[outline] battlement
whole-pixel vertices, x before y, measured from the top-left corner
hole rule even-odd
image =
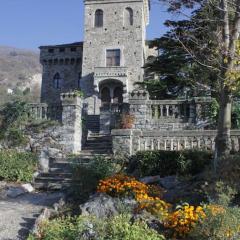
[[[65,65],[82,64],[82,62],[83,42],[78,42],[80,43],[65,44],[61,45],[57,45],[41,46],[40,49],[40,61],[42,65]]]

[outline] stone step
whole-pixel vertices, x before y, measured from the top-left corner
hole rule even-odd
[[[107,146],[111,147],[112,146],[112,142],[108,141],[102,141],[104,142],[96,141],[97,142],[93,141],[86,141],[85,146],[90,146],[94,147],[103,146]]]
[[[90,151],[88,150],[93,151],[97,151],[95,152],[101,151],[105,151],[107,152],[112,150],[112,148],[113,147],[104,145],[101,145],[97,146],[93,147],[95,146],[85,146],[83,147],[83,151]]]
[[[112,153],[112,149],[108,149],[108,150],[103,149],[95,150],[96,149],[92,150],[88,149],[89,150],[83,150],[80,154],[80,156],[84,156],[88,155],[87,156],[91,155],[95,156],[93,155],[103,155],[110,154]]]
[[[35,189],[49,191],[56,191],[66,189],[72,186],[73,183],[71,182],[63,182],[65,183],[61,182],[38,182],[34,183],[34,185]],[[74,185],[78,185],[76,184],[74,183]]]
[[[67,173],[61,172],[62,173],[54,172],[51,171],[47,173],[42,173],[39,177],[47,178],[52,179],[50,178],[59,179],[70,179],[72,177],[72,173],[70,172]]]
[[[47,182],[51,183],[49,182],[53,183],[57,182],[62,183],[69,183],[69,182],[71,183],[72,182],[72,178],[70,177],[67,178],[55,176],[51,176],[51,177],[43,175],[41,175],[35,178],[35,183],[42,182]]]

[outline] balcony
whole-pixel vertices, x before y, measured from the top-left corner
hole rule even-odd
[[[128,75],[128,68],[126,67],[95,67],[94,72],[94,78],[110,78],[114,78],[127,77]]]

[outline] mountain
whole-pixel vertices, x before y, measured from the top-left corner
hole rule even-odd
[[[40,95],[41,79],[41,66],[39,62],[39,53],[34,51],[14,48],[12,47],[0,46],[0,103],[4,101],[11,90],[14,92],[24,91],[26,89],[30,89],[30,93],[33,97],[33,100],[38,100]]]

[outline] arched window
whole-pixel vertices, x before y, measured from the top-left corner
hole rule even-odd
[[[111,100],[110,91],[108,87],[104,87],[101,91],[101,97],[102,105],[106,104],[111,103]]]
[[[95,27],[103,27],[103,10],[99,9],[97,11],[96,9],[95,16]]]
[[[129,7],[125,9],[124,18],[124,22],[126,26],[134,25],[133,24],[133,12],[132,8],[129,8]]]
[[[123,91],[122,87],[116,87],[114,90],[113,102],[116,103],[122,103],[123,101]]]
[[[60,89],[61,87],[61,78],[59,73],[56,73],[54,76],[53,80],[53,84],[55,89]]]

